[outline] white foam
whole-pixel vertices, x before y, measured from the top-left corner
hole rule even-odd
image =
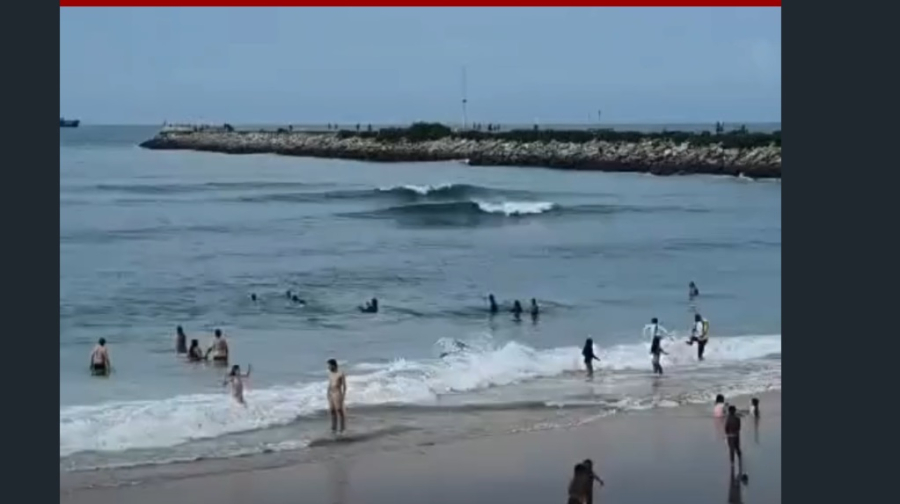
[[[540,214],[554,209],[556,205],[551,202],[524,202],[510,201],[496,202],[474,201],[481,210],[485,212],[503,214],[507,216]]]
[[[253,390],[251,380],[247,385],[247,408],[237,406],[226,393],[182,395],[163,400],[115,402],[96,405],[64,407],[60,409],[60,457],[83,451],[118,451],[140,448],[172,447],[192,440],[216,437],[227,434],[287,424],[299,417],[322,411],[326,408],[325,381]],[[580,347],[576,346],[539,350],[514,341],[499,345],[483,340],[466,342],[470,349],[440,359],[414,360],[398,359],[388,363],[351,366],[348,381],[348,405],[411,404],[432,404],[442,395],[455,392],[472,392],[543,377],[551,377],[582,369]],[[717,337],[706,350],[707,360],[701,366],[712,367],[761,358],[781,351],[781,335]],[[598,348],[599,370],[646,370],[649,364],[647,343],[642,342]],[[688,368],[698,366],[694,357],[695,348],[678,341],[667,345],[667,370],[675,373],[678,367]]]
[[[380,191],[389,192],[398,189],[404,189],[412,191],[420,195],[426,195],[434,191],[438,191],[448,189],[455,185],[451,183],[440,183],[442,184],[430,185],[417,185],[407,184],[398,186],[382,187],[379,188]]]

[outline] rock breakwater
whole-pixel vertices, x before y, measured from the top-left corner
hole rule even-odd
[[[754,178],[781,178],[781,149],[780,132],[768,134],[734,132],[718,135],[675,132],[645,133],[602,131],[549,131],[525,130],[502,133],[454,132],[431,126],[421,127],[415,125],[411,128],[364,132],[238,131],[163,131],[140,145],[144,148],[162,150],[189,150],[236,154],[268,153],[293,156],[345,159],[380,162],[413,162],[463,160],[474,166],[514,166],[621,172],[642,172],[660,175],[703,174],[742,176]]]

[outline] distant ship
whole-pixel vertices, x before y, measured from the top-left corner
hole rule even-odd
[[[80,123],[80,120],[76,119],[72,120],[68,120],[64,118],[60,117],[60,128],[75,128],[79,127]]]

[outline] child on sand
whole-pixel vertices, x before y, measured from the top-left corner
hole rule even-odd
[[[743,474],[742,455],[740,443],[741,420],[737,413],[737,408],[732,405],[728,407],[728,415],[725,421],[725,433],[728,445],[730,462],[733,468],[735,456],[737,456],[738,462],[738,474]]]
[[[229,373],[226,377],[222,386],[230,384],[232,395],[239,404],[246,406],[246,405],[243,395],[243,379],[250,377],[251,367],[249,364],[248,369],[246,374],[241,374],[240,365],[234,365]]]
[[[593,485],[594,481],[597,481],[601,487],[605,485],[604,481],[594,472],[592,459],[586,459],[582,463],[586,469],[588,478],[586,489],[586,504],[593,504]]]

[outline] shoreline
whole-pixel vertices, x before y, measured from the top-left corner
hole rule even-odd
[[[441,125],[414,126],[410,128],[352,132],[348,131],[305,132],[282,129],[275,131],[237,131],[230,127],[161,131],[154,137],[141,143],[140,147],[151,150],[187,150],[228,154],[264,154],[388,163],[413,162],[464,161],[471,166],[512,166],[584,171],[649,173],[656,175],[725,175],[764,179],[781,179],[781,156],[780,133],[766,134],[734,132],[718,135],[678,132],[648,133],[601,131],[555,131],[521,130],[501,133],[453,132]]]
[[[296,463],[282,452],[219,460],[205,460],[158,467],[100,470],[87,473],[60,473],[61,502],[102,504],[119,502],[148,503],[159,501],[192,502],[198,499],[229,503],[251,501],[261,504],[295,501],[302,493],[304,502],[374,503],[419,500],[434,502],[495,502],[498,490],[516,496],[511,502],[550,502],[563,497],[572,465],[587,456],[595,460],[600,476],[607,480],[607,488],[599,490],[601,499],[619,502],[643,502],[654,495],[665,494],[677,501],[721,502],[725,497],[728,474],[727,451],[719,429],[711,415],[711,405],[703,404],[629,412],[605,417],[568,428],[542,429],[454,441],[443,444],[423,443],[393,450],[356,452],[340,444],[332,444],[318,460]],[[761,399],[763,415],[759,425],[746,418],[743,423],[746,469],[751,479],[747,492],[753,492],[755,502],[780,503],[780,430],[781,390],[774,390],[755,395]],[[729,398],[741,407],[747,406],[749,396]]]

